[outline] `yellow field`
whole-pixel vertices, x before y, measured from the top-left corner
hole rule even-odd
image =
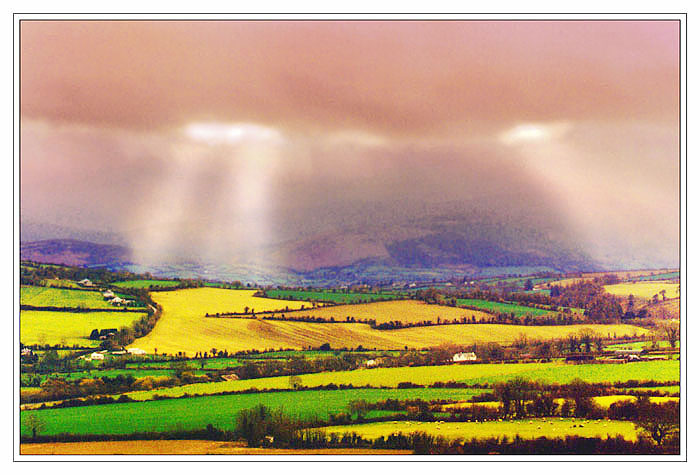
[[[128,327],[147,313],[137,312],[109,311],[101,312],[65,312],[22,310],[20,314],[20,340],[24,345],[42,344],[57,345],[55,344],[70,345],[76,344],[88,346],[97,346],[99,341],[89,340],[89,335],[93,329],[99,329]]]
[[[626,297],[630,295],[641,298],[647,299],[651,299],[655,294],[659,294],[659,300],[662,299],[660,292],[665,289],[667,299],[671,299],[680,297],[679,288],[679,284],[675,283],[651,282],[637,282],[635,283],[625,283],[605,286],[605,291],[611,294]]]
[[[77,442],[67,443],[54,443],[20,444],[20,455],[168,455],[296,455],[315,454],[338,455],[375,455],[398,454],[411,454],[409,450],[346,449],[280,449],[250,448],[241,443],[222,442],[199,440],[140,440],[136,441]]]
[[[595,403],[605,409],[609,408],[614,403],[621,401],[633,401],[637,400],[637,396],[627,395],[612,395],[608,396],[597,396],[592,398]],[[671,401],[675,401],[678,402],[680,398],[676,397],[662,396],[664,397],[649,397],[650,403],[659,404]],[[562,398],[556,398],[554,401],[560,405],[566,401]]]
[[[407,434],[415,432],[425,432],[431,435],[454,439],[461,438],[467,440],[506,436],[513,438],[516,434],[525,439],[532,439],[540,437],[564,437],[568,435],[577,435],[583,437],[599,437],[604,438],[609,435],[613,437],[620,435],[629,440],[636,440],[637,436],[634,422],[621,421],[547,418],[506,421],[462,422],[447,422],[442,424],[435,422],[403,421],[372,423],[348,426],[334,426],[325,428],[327,433],[333,433],[342,434],[346,432],[354,432],[368,439],[374,439],[400,432]]]
[[[232,352],[254,349],[265,349],[317,347],[328,342],[333,348],[354,347],[361,345],[366,348],[393,349],[431,347],[446,343],[469,344],[477,342],[490,342],[511,343],[522,333],[531,338],[548,339],[562,337],[586,327],[591,328],[601,334],[640,335],[646,333],[645,329],[628,325],[525,326],[484,324],[451,325],[409,328],[390,331],[372,329],[369,325],[340,323],[314,323],[232,318],[206,318],[203,314],[241,309],[246,305],[253,307],[258,311],[277,309],[281,305],[300,305],[304,302],[292,302],[252,297],[252,291],[200,288],[154,293],[152,298],[163,307],[163,314],[154,328],[148,335],[135,341],[131,346],[144,349],[148,352],[173,353],[184,350],[189,356],[214,349]]]
[[[437,322],[438,317],[442,321],[460,320],[464,317],[471,319],[473,315],[479,321],[484,318],[489,318],[493,315],[479,311],[462,309],[454,307],[438,305],[430,305],[420,301],[410,300],[394,300],[362,304],[333,306],[286,314],[289,317],[300,317],[304,316],[321,317],[328,320],[332,318],[337,321],[345,321],[347,317],[353,317],[357,320],[374,319],[379,323],[398,321],[405,323],[414,323],[426,321]],[[273,315],[280,316],[281,312]]]
[[[602,277],[606,275],[615,275],[621,279],[631,279],[644,276],[653,275],[669,272],[678,271],[678,269],[656,269],[654,270],[619,271],[583,273],[580,277],[562,279],[545,283],[535,285],[535,289],[546,289],[548,284],[550,285],[566,286],[585,280],[591,280],[597,277]]]

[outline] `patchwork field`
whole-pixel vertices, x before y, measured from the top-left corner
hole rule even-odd
[[[289,317],[300,317],[304,316],[319,317],[329,320],[332,318],[337,321],[345,321],[350,316],[357,320],[374,319],[379,323],[398,321],[405,323],[415,323],[427,321],[436,322],[439,317],[441,321],[460,320],[465,317],[471,320],[472,316],[478,321],[484,318],[489,318],[493,315],[483,312],[461,309],[454,307],[438,305],[430,305],[420,301],[412,300],[395,300],[383,302],[377,302],[365,304],[343,305],[306,310],[285,315]]]
[[[329,302],[340,304],[347,304],[366,303],[381,300],[391,300],[401,298],[400,295],[388,293],[369,293],[317,290],[319,291],[293,290],[286,290],[273,289],[265,291],[268,298],[281,299]]]
[[[20,444],[20,453],[24,455],[172,455],[317,455],[407,455],[413,453],[408,450],[391,450],[358,448],[348,449],[291,449],[249,448],[242,442],[224,442],[197,440],[139,440],[137,441],[120,441],[61,443]]]
[[[437,399],[450,399],[461,400],[477,394],[482,390],[421,388],[417,389],[369,389],[260,393],[201,397],[133,403],[119,403],[104,405],[25,411],[21,411],[22,435],[29,435],[28,420],[35,417],[42,421],[44,426],[42,434],[49,435],[66,432],[76,434],[123,434],[137,432],[202,429],[211,423],[217,428],[232,430],[235,426],[235,419],[238,412],[262,404],[272,409],[283,408],[286,413],[308,419],[312,418],[327,419],[329,414],[346,411],[350,401],[359,399],[374,402],[390,398],[402,400],[421,398],[428,400]]]
[[[133,280],[129,281],[114,282],[112,285],[116,287],[135,289],[147,289],[153,287],[176,287],[181,284],[179,281],[163,280]]]
[[[611,294],[626,297],[630,295],[646,299],[651,299],[655,294],[659,294],[659,300],[663,299],[660,292],[665,290],[667,299],[671,299],[680,297],[679,284],[675,283],[653,282],[636,282],[632,283],[625,283],[610,285],[604,287],[606,291]]]
[[[480,342],[511,343],[523,333],[530,338],[547,339],[562,337],[588,327],[604,336],[641,335],[649,332],[643,328],[627,325],[528,326],[484,324],[450,325],[407,328],[389,331],[376,330],[364,324],[275,321],[245,318],[205,318],[205,313],[230,312],[243,312],[245,307],[254,308],[257,312],[278,310],[281,304],[295,309],[309,303],[252,297],[254,291],[210,288],[198,288],[155,293],[152,298],[163,307],[163,314],[154,328],[148,335],[135,341],[131,346],[154,352],[174,354],[181,350],[192,356],[196,352],[209,352],[213,348],[230,352],[284,348],[303,349],[328,343],[334,348],[354,348],[361,344],[364,348],[393,349],[431,347],[446,343],[470,344]],[[402,305],[398,302],[381,302],[367,305],[391,306]],[[464,316],[463,310],[446,307],[434,307],[440,311],[451,309]],[[314,309],[314,312],[337,311],[339,307]],[[434,310],[411,301],[420,310]]]
[[[680,381],[680,367],[678,361],[667,360],[619,365],[585,364],[573,365],[558,362],[531,364],[488,364],[382,368],[309,374],[300,375],[302,385],[313,387],[333,383],[338,385],[343,384],[382,386],[395,387],[402,382],[411,382],[415,384],[428,385],[437,382],[455,381],[470,384],[494,383],[509,380],[519,376],[548,383],[566,383],[578,378],[588,382],[622,382],[632,380]],[[252,388],[265,389],[289,388],[289,377],[270,377],[265,378],[198,384],[129,393],[130,398],[141,400],[149,400],[156,394],[177,397],[187,394],[209,394],[228,391],[240,391]]]
[[[42,344],[56,345],[60,344],[65,345],[97,346],[99,342],[88,338],[93,329],[119,328],[131,325],[146,314],[145,313],[116,311],[110,312],[95,312],[75,313],[59,311],[24,311],[20,312],[20,342],[26,345]]]
[[[495,313],[504,313],[508,314],[512,313],[519,317],[527,315],[538,316],[551,314],[552,311],[525,306],[516,304],[495,302],[476,299],[457,299],[457,304],[460,306],[467,306],[480,308]]]
[[[511,439],[517,435],[525,439],[532,439],[540,437],[561,437],[577,435],[583,437],[602,437],[622,435],[625,439],[636,440],[637,434],[634,422],[597,420],[546,418],[548,419],[528,419],[512,421],[458,422],[448,422],[444,423],[411,421],[403,422],[386,422],[362,424],[349,426],[334,426],[325,428],[327,433],[333,433],[342,434],[346,432],[354,432],[368,439],[374,439],[401,432],[405,434],[416,432],[423,432],[436,436],[442,436],[449,439],[464,439],[468,440],[507,436]]]
[[[29,305],[37,307],[57,307],[72,308],[107,309],[113,310],[115,307],[105,300],[99,292],[93,291],[65,289],[33,286],[22,286],[20,290],[20,303],[23,305]]]

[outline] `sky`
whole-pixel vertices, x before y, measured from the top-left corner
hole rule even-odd
[[[679,228],[678,23],[673,21],[529,22],[486,21],[402,22],[147,21],[61,22],[23,20],[21,27],[21,215],[23,220],[119,234],[144,263],[178,258],[233,262],[290,241],[359,230],[410,236],[406,226],[391,227],[439,210],[441,214],[471,210],[506,220],[516,216],[563,236],[599,261],[655,266],[677,265]]]

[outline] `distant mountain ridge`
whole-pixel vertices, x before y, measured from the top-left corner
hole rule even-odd
[[[96,266],[113,266],[127,264],[131,262],[131,250],[124,246],[108,244],[100,244],[72,239],[51,239],[20,243],[20,259],[44,263],[91,267]]]

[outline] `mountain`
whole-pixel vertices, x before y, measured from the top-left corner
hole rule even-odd
[[[37,262],[91,267],[96,266],[115,266],[130,263],[131,250],[123,246],[108,244],[100,244],[72,239],[50,239],[37,241],[20,243],[20,256],[22,260],[29,260]]]

